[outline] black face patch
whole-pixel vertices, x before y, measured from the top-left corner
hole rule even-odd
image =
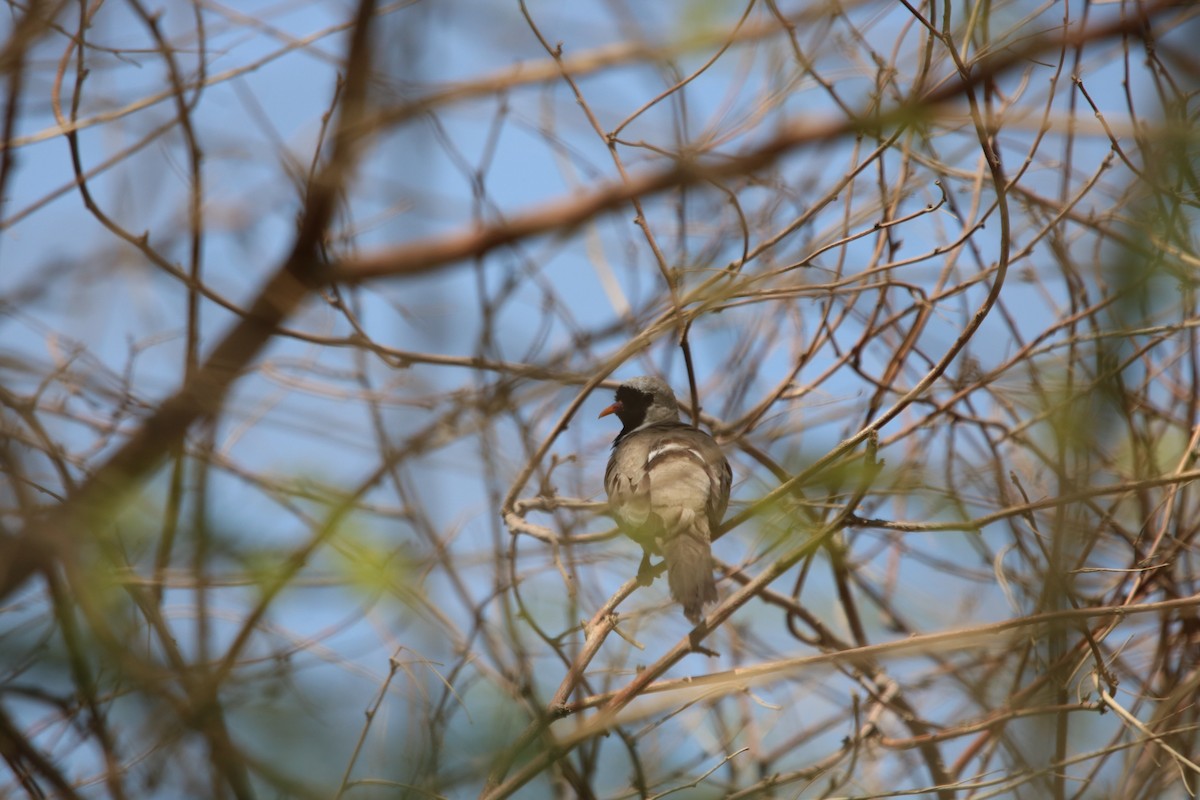
[[[623,384],[616,390],[615,397],[616,402],[620,404],[620,408],[615,412],[623,424],[623,434],[636,428],[645,421],[646,413],[653,400],[652,395]]]

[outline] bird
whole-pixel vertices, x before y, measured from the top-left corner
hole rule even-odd
[[[600,418],[614,413],[624,426],[614,441],[605,472],[604,484],[611,510],[622,532],[642,546],[644,553],[638,576],[641,583],[649,583],[650,553],[661,554],[666,562],[669,592],[692,624],[699,623],[704,605],[718,601],[711,552],[712,532],[718,528],[727,509],[733,473],[719,445],[706,433],[680,421],[678,402],[668,384],[658,377],[644,376],[625,381],[616,389],[614,402],[600,413]]]

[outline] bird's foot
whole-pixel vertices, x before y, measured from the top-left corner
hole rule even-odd
[[[719,653],[711,649],[706,647],[701,644],[701,633],[694,629],[689,635],[690,651],[700,653],[712,657],[719,657]]]
[[[650,561],[650,555],[648,551],[644,551],[642,559],[638,569],[637,578],[638,584],[644,587],[652,584],[656,576],[654,567]]]

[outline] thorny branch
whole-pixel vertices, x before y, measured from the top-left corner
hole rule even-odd
[[[375,789],[435,796],[538,794],[659,797],[696,789],[734,797],[897,793],[986,797],[1028,789],[1049,797],[1182,797],[1195,792],[1200,589],[1195,579],[1200,383],[1197,331],[1196,8],[1170,1],[1028,5],[745,3],[674,18],[669,9],[586,2],[569,18],[532,3],[517,7],[360,3],[342,19],[305,4],[277,4],[254,15],[208,0],[155,7],[131,3],[13,3],[0,57],[4,86],[0,194],[5,274],[0,290],[0,748],[0,793],[29,796],[352,796]],[[636,549],[605,522],[599,476],[610,431],[590,420],[615,379],[645,372],[669,378],[695,424],[712,430],[736,466],[734,502],[716,541],[722,600],[697,627],[686,627],[661,587],[632,579]]]

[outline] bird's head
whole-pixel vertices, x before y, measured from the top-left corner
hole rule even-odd
[[[599,417],[615,414],[623,424],[623,429],[618,439],[635,431],[660,422],[679,420],[679,408],[674,394],[668,384],[660,378],[649,376],[642,376],[623,382],[616,390],[614,402],[600,413]]]

